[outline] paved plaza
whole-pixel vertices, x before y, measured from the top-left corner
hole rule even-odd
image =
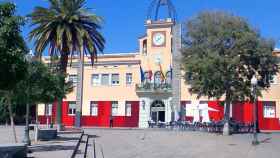
[[[93,134],[99,137],[96,140],[96,144],[97,158],[102,158],[101,152],[103,149],[104,157],[107,158],[280,158],[280,134],[261,134],[259,139],[263,142],[260,145],[255,147],[251,145],[252,136],[247,134],[243,135],[235,135],[226,137],[215,134],[211,134],[200,132],[186,132],[172,131],[154,130],[150,129],[146,130],[119,130],[97,129],[85,129],[85,133]]]
[[[135,129],[131,130],[127,129],[101,129],[85,128],[85,133],[94,136],[96,144],[96,152],[97,158],[123,158],[207,158],[279,158],[280,154],[280,133],[268,134],[260,134],[259,138],[261,142],[261,144],[255,147],[251,145],[252,136],[247,134],[241,135],[233,135],[227,137],[215,134],[210,134],[202,132],[178,131],[171,131],[155,129],[145,129],[147,130]],[[13,139],[11,130],[2,126],[0,129],[0,143],[10,143]],[[41,150],[45,152],[38,152],[31,155],[35,157],[47,157],[51,156],[53,158],[57,157],[61,158],[63,154],[51,154],[52,151],[45,150]],[[90,158],[93,158],[93,143],[89,141],[89,148],[88,152]],[[19,140],[21,140],[23,135],[23,127],[17,127],[17,133],[19,136]],[[67,149],[65,148],[57,149],[58,153],[68,152],[72,149]],[[55,143],[46,142],[50,148],[57,146]],[[70,144],[71,148],[73,149],[74,144]],[[35,144],[32,148],[36,148]]]

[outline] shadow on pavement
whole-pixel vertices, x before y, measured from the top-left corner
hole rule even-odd
[[[59,145],[43,145],[39,146],[29,147],[29,150],[32,152],[41,152],[52,151],[67,150],[74,150],[75,148],[75,146],[71,146]]]

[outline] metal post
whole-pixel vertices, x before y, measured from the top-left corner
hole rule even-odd
[[[252,89],[253,99],[253,103],[254,103],[253,107],[254,111],[253,110],[254,114],[253,113],[254,117],[254,123],[253,138],[252,145],[257,145],[259,144],[257,132],[258,132],[257,129],[257,125],[258,121],[257,116],[258,115],[257,112],[257,87],[258,81],[256,77],[257,76],[253,76],[251,80]]]
[[[253,85],[253,89],[254,103],[254,125],[253,138],[252,145],[258,145],[259,143],[258,139],[257,126],[258,121],[257,118],[257,107],[258,109],[257,104],[257,100],[256,89],[256,85]]]
[[[27,144],[28,146],[32,144],[31,143],[29,133],[29,97],[30,89],[28,86],[27,90],[27,100],[26,98],[27,102],[26,107],[25,125],[24,136],[23,143]],[[31,63],[32,61],[32,50],[30,50],[30,53],[26,56],[26,60]],[[27,83],[28,85],[29,87],[30,85],[31,84]],[[30,81],[26,81],[28,82]]]
[[[31,143],[29,135],[29,103],[27,103],[26,106],[26,118],[25,122],[26,120],[25,124],[24,137],[24,138],[23,142],[28,145],[31,145]]]

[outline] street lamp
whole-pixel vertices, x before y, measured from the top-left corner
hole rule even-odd
[[[257,94],[256,90],[257,88],[258,80],[255,75],[254,75],[251,80],[252,90],[253,99],[254,107],[254,125],[253,138],[252,145],[258,145],[259,143],[257,135],[257,122],[258,124],[257,115],[258,115],[257,112]]]
[[[29,133],[29,106],[30,108],[29,103],[29,91],[30,93],[29,83],[28,83],[29,81],[27,81],[28,86],[26,87],[28,87],[27,90],[27,94],[26,98],[27,96],[26,112],[25,125],[24,136],[23,143],[28,144],[26,145],[31,145],[31,143]],[[32,58],[33,54],[31,49],[30,51],[25,57],[25,58],[27,62],[31,62],[32,60]]]

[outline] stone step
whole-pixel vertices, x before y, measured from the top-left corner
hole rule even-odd
[[[86,156],[87,154],[87,150],[89,138],[90,137],[86,134],[85,133],[82,137],[82,138],[77,151],[75,157],[76,158],[84,158],[88,156]]]

